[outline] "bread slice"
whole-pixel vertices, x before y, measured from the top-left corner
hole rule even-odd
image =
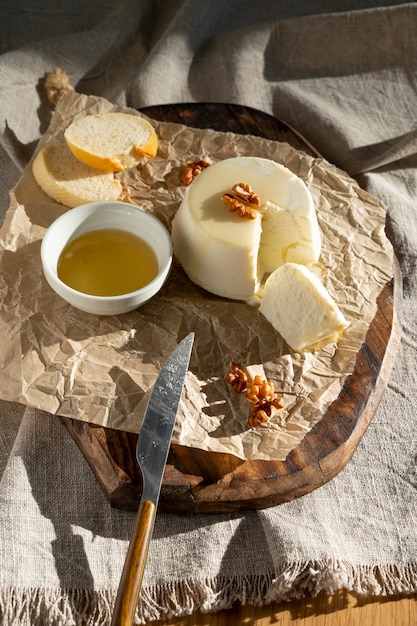
[[[80,161],[74,156],[65,142],[43,147],[34,159],[32,167],[34,178],[44,192],[59,203],[72,208],[84,203],[102,200],[109,200],[113,201],[118,199],[122,190],[121,182],[114,178],[113,173],[104,173],[93,168]]]
[[[152,125],[139,115],[116,112],[88,115],[72,122],[67,128],[64,134],[66,142],[73,153],[79,160],[99,170],[117,172],[137,165],[143,156],[153,158],[156,154],[158,146],[158,141],[156,133]]]

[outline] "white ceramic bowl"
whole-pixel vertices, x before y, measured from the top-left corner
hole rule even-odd
[[[49,284],[56,293],[73,306],[86,312],[101,315],[114,315],[124,313],[137,308],[149,300],[161,289],[170,271],[172,260],[172,242],[168,231],[160,220],[142,208],[127,203],[112,201],[88,203],[69,210],[56,219],[47,230],[41,245],[41,259],[44,275]],[[159,273],[151,282],[139,289],[126,294],[111,296],[95,296],[80,292],[70,287],[58,278],[57,271],[58,260],[62,251],[70,241],[87,232],[106,228],[115,228],[125,230],[142,238],[153,248],[159,262]]]

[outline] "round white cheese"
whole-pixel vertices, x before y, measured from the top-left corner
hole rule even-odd
[[[285,167],[271,160],[258,157],[235,157],[218,162],[202,171],[189,187],[173,221],[172,234],[175,255],[192,281],[212,293],[231,299],[250,300],[259,288],[264,275],[289,261],[307,264],[317,262],[320,252],[320,234],[311,194],[302,180]],[[221,200],[222,194],[231,193],[233,186],[238,183],[248,183],[260,199],[261,205],[254,219],[244,219],[229,210]]]

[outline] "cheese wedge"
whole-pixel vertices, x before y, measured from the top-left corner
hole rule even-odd
[[[71,152],[65,142],[42,148],[33,160],[32,169],[35,180],[44,192],[59,203],[71,208],[89,202],[104,200],[117,200],[122,190],[121,183],[115,179],[113,173],[107,173],[101,172],[79,161]]]
[[[158,146],[158,141],[156,133],[153,127],[149,122],[139,115],[117,112],[111,112],[102,114],[87,115],[72,122],[66,129],[64,134],[66,142],[76,158],[90,166],[103,171],[117,172],[136,166],[143,157],[155,157]]]
[[[287,263],[274,271],[268,278],[265,283],[259,310],[294,351],[301,352],[321,347],[339,339],[340,335],[348,325],[348,323],[335,302],[317,276],[306,267],[299,264]]]
[[[234,157],[211,165],[199,174],[189,187],[173,221],[172,234],[175,255],[192,281],[212,293],[228,298],[249,301],[258,290],[264,275],[273,271],[279,266],[289,261],[308,264],[316,262],[320,254],[320,234],[311,194],[302,180],[285,167],[271,160],[259,157]],[[243,182],[250,185],[261,201],[261,208],[255,212],[255,219],[244,219],[229,211],[221,199],[222,195],[230,192],[235,184]]]

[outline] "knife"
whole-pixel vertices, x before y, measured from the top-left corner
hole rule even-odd
[[[149,546],[153,531],[154,521],[173,430],[194,340],[194,333],[189,333],[170,355],[159,373],[149,400],[137,442],[136,455],[142,475],[142,494],[135,520],[133,533],[129,545],[119,585],[111,625],[116,626],[132,626],[148,553]]]

